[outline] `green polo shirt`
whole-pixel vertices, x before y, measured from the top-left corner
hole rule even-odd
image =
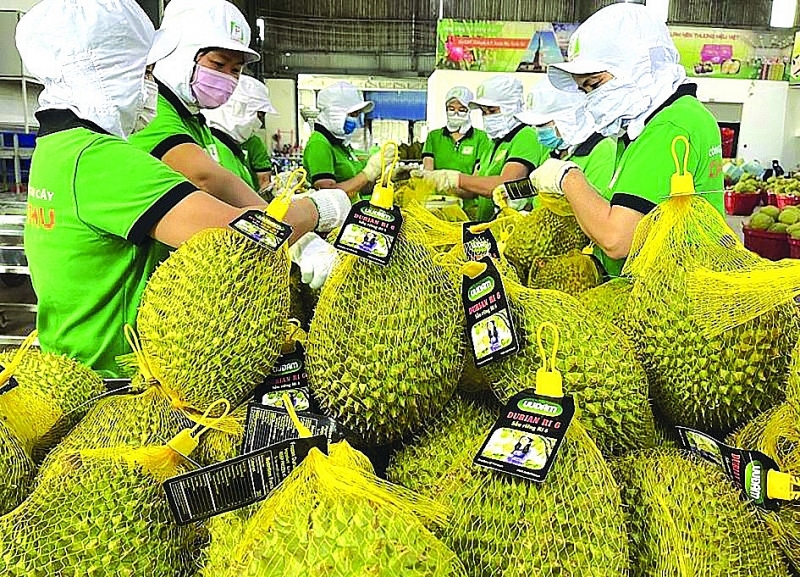
[[[676,169],[671,150],[674,137],[684,135],[690,142],[688,170],[694,177],[695,188],[698,192],[709,191],[708,195],[702,196],[724,215],[722,159],[721,138],[718,125],[714,117],[696,97],[696,84],[685,84],[653,114],[649,118],[643,131],[636,139],[626,146],[610,184],[602,193],[612,206],[625,206],[646,215],[669,197],[671,178]],[[620,276],[625,260],[612,260],[599,250],[597,254],[610,276]],[[675,147],[682,163],[684,153],[684,146],[680,143]]]
[[[165,246],[151,239],[149,234],[162,217],[196,188],[168,166],[119,138],[65,110],[45,110],[37,113],[41,128],[32,160],[28,196],[28,210],[24,233],[24,244],[32,281],[38,300],[37,326],[42,350],[69,356],[91,367],[107,377],[121,376],[115,357],[131,352],[122,329],[126,323],[135,326],[138,305],[147,280],[167,252]]]
[[[256,133],[240,145],[243,151],[250,170],[256,173],[272,172],[272,160],[264,142]]]
[[[257,191],[258,189],[258,181],[254,180],[254,176],[247,163],[246,156],[239,144],[229,135],[218,128],[212,127],[210,130],[216,142],[220,165],[237,175],[252,188]]]
[[[159,93],[157,109],[157,116],[142,130],[132,135],[129,139],[130,143],[160,160],[165,154],[178,145],[188,143],[197,145],[204,149],[215,161],[220,162],[220,156],[217,147],[217,143],[201,114],[192,114],[174,93],[163,83],[159,83]]]
[[[529,174],[544,162],[549,156],[550,150],[544,147],[539,141],[535,130],[529,126],[520,124],[504,137],[493,141],[493,146],[487,150],[480,160],[478,176],[500,176],[507,162],[517,162],[527,167]],[[484,222],[489,220],[494,216],[495,206],[491,198],[479,197],[464,203],[466,213],[474,220]]]
[[[331,179],[338,183],[351,179],[361,172],[366,165],[366,160],[359,159],[354,150],[329,132],[326,128],[319,124],[315,124],[315,129],[305,147],[303,157],[303,165],[308,175],[308,180],[313,184],[320,180]]]
[[[481,157],[489,152],[492,147],[492,142],[484,132],[471,127],[460,140],[456,141],[452,138],[453,133],[444,127],[431,131],[428,135],[423,149],[422,158],[433,158],[435,170],[444,169],[456,170],[464,174],[472,175]]]

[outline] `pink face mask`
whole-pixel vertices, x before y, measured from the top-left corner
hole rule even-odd
[[[224,73],[197,64],[195,68],[195,72],[191,83],[191,87],[200,107],[206,109],[212,109],[220,107],[228,101],[235,89],[238,83],[238,79]]]

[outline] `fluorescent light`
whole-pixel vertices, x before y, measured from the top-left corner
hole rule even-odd
[[[774,28],[792,28],[794,24],[797,6],[797,0],[773,0],[771,13],[770,26]]]
[[[667,22],[669,13],[669,0],[646,0],[646,6],[653,11],[658,20],[663,22]]]

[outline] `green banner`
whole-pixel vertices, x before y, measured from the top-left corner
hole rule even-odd
[[[437,68],[442,69],[502,72],[544,72],[549,64],[561,62],[565,59],[570,38],[578,24],[535,22],[473,21],[445,19],[438,23]],[[703,77],[773,80],[790,80],[790,62],[797,61],[796,79],[800,84],[800,47],[793,52],[794,33],[790,31],[761,32],[745,30],[670,26],[670,31],[689,77]]]

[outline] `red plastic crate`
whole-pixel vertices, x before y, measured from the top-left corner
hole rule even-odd
[[[788,206],[795,206],[800,205],[800,197],[796,196],[786,195],[776,195],[777,207],[782,209]]]
[[[744,193],[736,193],[732,191],[725,191],[724,199],[725,209],[728,215],[748,216],[752,214],[754,209],[759,203],[761,197],[759,193],[754,193],[750,194]]]
[[[759,255],[770,260],[780,260],[789,257],[790,247],[788,234],[772,232],[751,229],[743,226],[745,247]]]
[[[777,195],[776,193],[771,191],[767,191],[767,205],[777,206]]]
[[[789,237],[788,241],[789,243],[789,253],[790,251],[789,257],[795,259],[800,259],[800,239],[796,239]]]

